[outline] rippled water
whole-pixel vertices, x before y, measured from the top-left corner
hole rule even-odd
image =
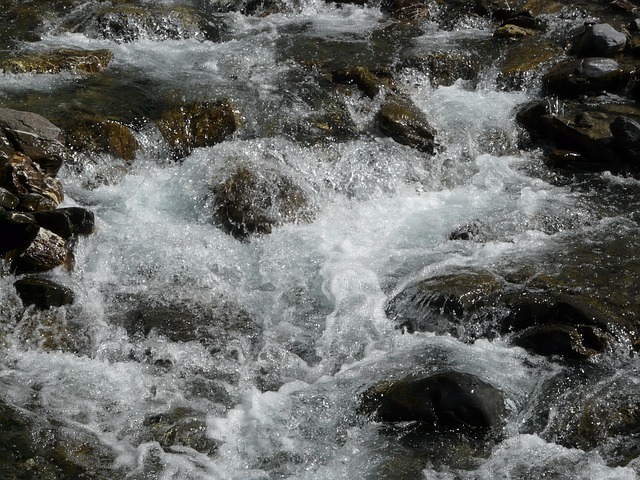
[[[306,118],[314,104],[306,98],[322,88],[315,77],[306,76],[298,61],[314,38],[366,44],[386,20],[378,9],[309,2],[298,12],[250,18],[234,13],[225,14],[227,37],[222,41],[142,39],[124,44],[51,29],[40,42],[20,46],[31,51],[59,47],[110,48],[116,56],[107,76],[144,80],[152,95],[176,91],[186,98],[235,98],[247,124],[235,137],[213,147],[197,149],[181,163],[172,163],[156,132],[148,125],[136,133],[144,149],[125,173],[111,168],[112,158],[95,159],[81,168],[69,165],[60,173],[69,205],[84,205],[96,213],[96,233],[78,241],[73,271],[55,270],[51,276],[76,291],[76,303],[45,313],[21,313],[10,275],[1,278],[2,314],[15,326],[1,355],[2,400],[61,428],[64,446],[90,445],[92,468],[116,478],[211,479],[307,479],[414,478],[441,479],[548,478],[613,479],[636,478],[638,466],[610,467],[597,453],[561,447],[535,422],[540,410],[555,412],[562,404],[541,396],[543,384],[561,374],[562,365],[511,346],[507,337],[465,344],[450,336],[401,332],[385,314],[385,303],[407,285],[455,267],[481,267],[496,270],[538,265],[542,273],[571,255],[570,245],[599,239],[625,228],[638,232],[628,210],[597,198],[606,189],[638,191],[638,181],[605,174],[597,178],[606,187],[594,192],[574,181],[558,181],[535,152],[519,151],[514,113],[532,94],[497,90],[490,69],[476,86],[464,81],[434,88],[425,74],[407,70],[400,80],[404,89],[437,130],[440,150],[433,158],[371,133],[344,142],[304,144],[280,132],[280,126]],[[510,415],[503,439],[481,452],[465,450],[465,444],[415,445],[400,435],[387,435],[380,424],[364,421],[358,412],[362,391],[379,381],[450,368],[478,375],[507,394]],[[316,214],[312,222],[282,225],[269,234],[241,242],[211,223],[210,186],[238,164],[265,166],[288,175],[310,196]],[[90,102],[82,95],[101,88],[72,74],[1,76],[0,103],[38,105],[46,112],[65,110],[56,100],[62,90],[67,101]],[[150,435],[150,418],[183,408],[201,423],[202,441],[212,445],[208,452],[178,443],[167,445]],[[164,308],[183,318],[230,318],[208,327],[206,344],[181,330],[134,332],[126,321],[130,312],[157,314]],[[431,24],[432,34],[414,38],[412,48],[452,47],[489,36],[480,24],[445,33]],[[370,132],[380,101],[347,94],[337,98],[361,130]],[[486,243],[447,240],[452,230],[478,219],[491,227],[493,237]],[[33,318],[42,325],[56,321],[67,326],[62,348],[46,349],[33,331]],[[599,361],[638,382],[637,363],[622,356]],[[393,61],[393,55],[378,51],[378,62]],[[249,327],[233,323],[237,317],[250,318]]]

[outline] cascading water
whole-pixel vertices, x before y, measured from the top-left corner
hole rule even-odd
[[[28,423],[35,446],[28,460],[12,461],[2,452],[7,478],[248,479],[426,478],[430,479],[637,478],[640,463],[610,461],[616,438],[604,450],[563,440],[562,432],[576,430],[565,412],[596,407],[618,389],[638,399],[638,364],[622,341],[596,359],[574,364],[534,354],[512,344],[510,335],[492,327],[490,315],[454,334],[399,330],[386,305],[410,285],[454,271],[490,271],[513,284],[529,286],[584,258],[583,249],[603,253],[598,265],[572,265],[595,277],[619,269],[633,273],[637,245],[637,180],[607,173],[594,175],[595,189],[579,177],[561,177],[546,168],[539,151],[520,151],[515,112],[531,99],[537,83],[516,91],[500,89],[490,62],[476,76],[439,85],[430,72],[401,67],[403,52],[449,51],[467,53],[492,38],[487,22],[463,17],[446,30],[435,20],[422,24],[422,34],[401,38],[378,7],[307,2],[267,16],[247,16],[187,0],[180,2],[138,2],[140,7],[197,7],[210,14],[215,40],[170,27],[170,16],[162,29],[140,26],[127,38],[106,35],[94,14],[105,2],[58,2],[38,42],[18,42],[5,51],[39,52],[55,48],[110,49],[114,59],[102,76],[88,77],[72,72],[40,75],[4,73],[0,79],[0,104],[58,118],[68,109],[111,108],[130,119],[139,145],[135,160],[126,164],[106,155],[79,155],[59,173],[68,206],[81,205],[96,213],[95,233],[77,240],[73,270],[59,267],[46,275],[75,291],[74,304],[42,311],[23,306],[13,287],[16,276],[5,268],[0,280],[1,310],[0,401]],[[361,405],[368,389],[380,382],[448,370],[473,374],[505,394],[506,422],[497,436],[479,442],[460,432],[423,436],[410,425],[393,428],[364,414]],[[307,217],[276,225],[269,234],[240,239],[228,233],[214,218],[214,185],[240,166],[290,179],[306,197]],[[436,151],[432,156],[378,134],[374,122],[385,95],[370,99],[352,87],[328,91],[314,61],[320,58],[336,70],[348,64],[399,67],[394,86],[413,102],[436,130]],[[196,149],[177,162],[154,125],[141,120],[156,97],[195,99],[232,98],[245,119],[241,130],[217,145]],[[484,241],[450,240],[455,229],[480,221]],[[344,139],[322,122],[338,110],[350,120]],[[611,237],[625,238],[617,251],[607,251]],[[637,432],[619,432],[621,441],[637,442]],[[639,411],[629,402],[628,416]]]

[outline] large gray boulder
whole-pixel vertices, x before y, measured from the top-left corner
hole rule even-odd
[[[614,55],[623,51],[626,45],[627,40],[625,34],[616,30],[610,25],[606,23],[600,23],[602,24],[586,25],[582,33],[577,37],[573,46],[573,53],[581,57],[608,57]]]

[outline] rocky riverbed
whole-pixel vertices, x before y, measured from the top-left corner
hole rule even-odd
[[[174,479],[637,478],[640,474],[640,377],[637,353],[640,348],[640,72],[640,6],[628,0],[605,2],[407,0],[361,1],[194,1],[10,0],[0,15],[0,454],[0,478]]]

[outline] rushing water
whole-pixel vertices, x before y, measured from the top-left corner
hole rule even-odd
[[[514,111],[531,97],[527,91],[499,91],[490,67],[476,81],[435,87],[426,74],[406,69],[400,85],[438,131],[439,152],[430,157],[383,137],[365,134],[342,142],[297,142],[281,129],[303,119],[313,110],[311,98],[322,86],[297,63],[318,38],[338,46],[352,42],[373,50],[378,62],[393,62],[394,53],[380,51],[373,38],[388,22],[379,9],[308,2],[296,12],[249,18],[236,13],[220,14],[226,28],[222,41],[143,39],[123,44],[51,27],[40,42],[18,46],[33,51],[56,47],[109,48],[116,55],[107,75],[148,86],[148,95],[179,91],[186,98],[234,98],[247,122],[236,136],[213,147],[197,149],[181,163],[172,162],[153,127],[141,127],[136,135],[144,148],[124,174],[110,158],[95,158],[83,167],[68,166],[60,173],[69,205],[84,205],[96,213],[96,233],[78,240],[73,271],[57,270],[50,275],[76,292],[75,304],[46,312],[21,311],[8,274],[0,279],[4,316],[14,324],[1,357],[2,400],[60,428],[57,439],[96,472],[111,472],[112,478],[213,479],[295,479],[426,478],[431,479],[636,478],[639,466],[611,467],[598,453],[556,445],[540,412],[546,410],[551,425],[564,399],[543,397],[543,384],[559,377],[581,376],[558,363],[511,346],[507,337],[466,343],[445,335],[402,333],[385,314],[385,303],[409,284],[455,267],[517,270],[534,265],[547,272],[555,259],[571,261],[571,246],[624,230],[638,231],[625,202],[619,207],[597,197],[602,191],[638,191],[638,181],[600,174],[601,192],[554,178],[536,152],[519,151]],[[462,440],[427,444],[384,432],[381,424],[363,420],[358,408],[362,393],[377,381],[449,368],[475,374],[507,394],[509,415],[503,438],[477,452]],[[293,178],[311,198],[315,215],[312,222],[282,225],[269,234],[241,242],[214,225],[209,204],[211,183],[239,163],[268,166]],[[0,80],[0,103],[38,105],[45,111],[63,110],[56,96],[83,85],[68,101],[85,102],[101,86],[73,75],[5,75]],[[225,318],[206,327],[207,342],[181,330],[134,332],[127,322],[128,312],[143,309],[152,316],[164,308],[188,323],[195,318]],[[462,49],[491,35],[485,25],[463,23],[451,32],[430,23],[409,45],[412,49]],[[194,441],[161,441],[151,420],[181,409],[198,422],[199,449]],[[369,133],[381,100],[346,94],[334,100],[344,106],[360,131]],[[453,229],[478,219],[491,227],[492,239],[484,243],[448,240]],[[632,385],[640,381],[636,362],[623,352],[592,367],[615,370]],[[61,348],[43,348],[47,326],[57,321],[66,326]],[[87,1],[64,18],[80,18]]]

